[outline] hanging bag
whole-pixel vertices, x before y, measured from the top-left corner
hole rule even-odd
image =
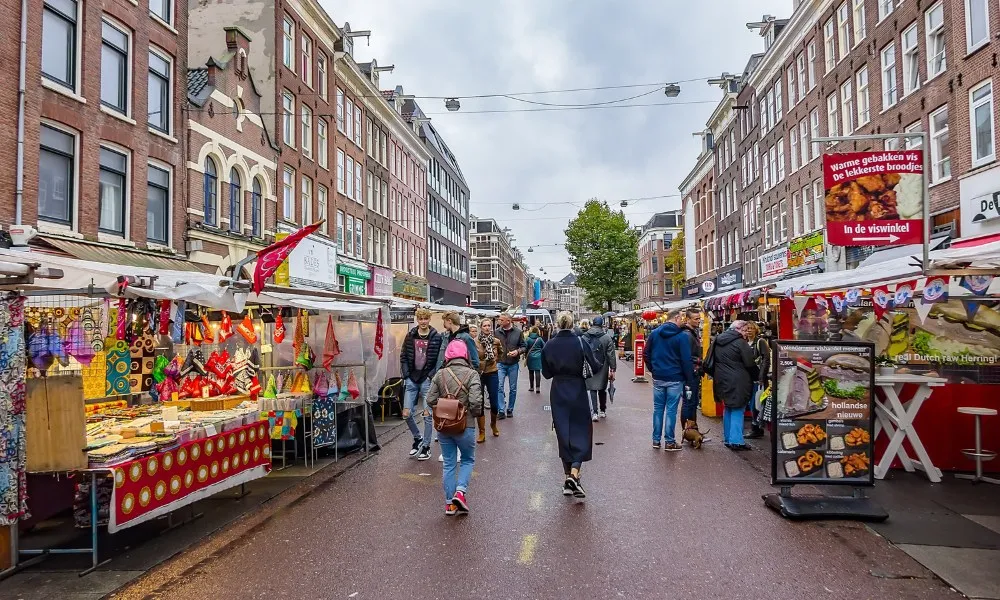
[[[716,344],[714,339],[713,339],[708,350],[708,352],[702,364],[702,369],[705,374],[710,377],[714,377],[715,373],[715,352]]]
[[[350,370],[348,377],[347,386],[348,392],[353,400],[357,400],[360,395],[360,389],[357,380],[355,376],[354,370]]]
[[[448,395],[439,397],[433,409],[433,421],[434,427],[439,433],[451,435],[460,435],[464,433],[467,423],[467,410],[465,405],[459,398]],[[467,393],[466,387],[457,377],[450,368],[443,369],[459,386],[461,395]]]
[[[582,375],[585,380],[592,378],[594,374],[590,364],[587,360],[586,354],[586,350],[583,345],[584,343],[582,339],[578,338],[580,344],[582,355],[583,360],[583,364]]]

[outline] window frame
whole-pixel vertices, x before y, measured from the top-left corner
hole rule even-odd
[[[63,0],[72,3],[75,9],[75,14],[71,15],[52,4],[51,0],[43,2],[42,11],[42,47],[40,51],[40,72],[42,79],[76,94],[80,92],[81,78],[82,35],[80,29],[82,17],[82,0]],[[66,49],[67,73],[72,77],[70,81],[63,80],[58,76],[45,72],[45,61],[44,28],[45,18],[47,13],[70,25],[70,31],[72,39],[68,41]]]
[[[857,113],[857,129],[866,125],[871,121],[870,82],[870,74],[866,63],[855,73],[855,92],[856,96],[855,109]]]
[[[901,99],[906,97],[921,88],[920,72],[919,37],[918,21],[915,21],[901,31],[900,36],[902,64],[903,84]],[[912,46],[907,47],[906,42],[906,37],[912,30],[914,37]],[[908,78],[908,64],[916,71],[909,74],[912,77]],[[912,80],[914,86],[908,90],[907,83]]]
[[[316,77],[316,86],[319,96],[324,102],[328,102],[328,74],[327,70],[328,60],[326,54],[321,50],[316,51],[316,64],[317,68]]]
[[[837,23],[838,63],[846,58],[849,54],[852,47],[850,26],[851,10],[848,0],[844,0],[836,9]]]
[[[263,191],[264,187],[261,182],[260,176],[254,176],[251,181],[251,235],[254,239],[263,237]]]
[[[977,50],[990,43],[991,37],[989,6],[991,0],[965,0],[965,17],[967,54],[971,54]],[[978,41],[972,40],[973,32],[972,22],[973,10],[973,2],[979,3],[982,7],[983,16],[985,23],[985,37]]]
[[[70,171],[66,180],[67,189],[66,200],[66,213],[68,218],[64,220],[58,217],[44,216],[39,205],[38,210],[38,220],[58,224],[65,227],[74,228],[77,218],[78,193],[79,187],[78,183],[79,177],[80,133],[70,129],[58,123],[42,120],[40,124],[39,149],[39,166],[43,153],[55,155],[63,159],[67,159]],[[41,134],[41,129],[48,129],[72,139],[72,154],[67,154],[65,150],[59,149],[52,146],[45,146]],[[37,198],[41,201],[41,192]]]
[[[950,132],[950,115],[948,111],[948,105],[944,104],[928,114],[929,124],[929,137],[931,157],[931,170],[929,182],[932,186],[951,179]],[[946,113],[944,127],[938,127],[935,122],[935,118],[943,112]],[[938,168],[941,164],[947,167],[947,174],[939,174]],[[943,136],[945,141],[941,142]]]
[[[883,21],[890,15],[894,12],[895,8],[895,0],[878,0],[879,24]]]
[[[229,227],[229,231],[238,234],[242,234],[243,210],[243,196],[242,177],[235,166],[230,169],[228,185]]]
[[[996,139],[995,96],[992,78],[989,78],[970,88],[969,93],[969,109],[972,169],[995,161],[997,156]],[[977,158],[977,126],[975,118],[977,108],[985,104],[989,104],[990,133],[991,153]],[[988,97],[978,100],[974,100],[976,92],[989,85],[990,91]]]
[[[286,165],[282,174],[282,197],[281,218],[289,222],[295,223],[296,192],[297,186],[296,187],[297,172],[291,167]]]
[[[320,228],[320,232],[324,235],[328,235],[329,228],[328,226],[329,204],[329,189],[324,184],[316,184],[317,221],[322,221]]]
[[[947,45],[945,39],[946,30],[945,27],[945,10],[943,4],[943,0],[940,0],[924,11],[925,27],[925,46],[927,77],[927,82],[944,73],[947,69]],[[932,29],[931,24],[931,15],[935,10],[940,10],[941,18],[940,24]],[[931,48],[932,40],[940,40],[940,51],[933,56],[931,54]],[[932,72],[932,65],[936,60],[940,56],[940,68],[936,71]]]
[[[98,168],[97,221],[99,234],[104,234],[124,239],[129,239],[130,229],[130,221],[131,175],[132,167],[131,153],[126,149],[103,141],[98,147]],[[103,210],[102,195],[101,191],[103,184],[101,176],[105,171],[110,172],[121,178],[121,205],[120,209],[121,231],[112,230],[101,226]],[[104,152],[115,154],[123,160],[124,168],[120,170],[116,170],[111,167],[105,167],[101,159]]]
[[[313,123],[313,111],[304,103],[300,103],[300,110],[301,136],[301,151],[303,156],[309,160],[313,160]]]
[[[283,15],[282,32],[282,62],[285,67],[294,73],[295,71],[295,39],[296,23],[288,14]]]
[[[860,45],[867,35],[867,27],[865,11],[865,0],[853,0],[852,14],[853,20],[853,36],[854,42],[853,47]]]
[[[170,26],[173,26],[173,19],[176,12],[174,4],[174,0],[162,0],[163,5],[164,4],[167,15],[165,16],[158,13],[153,10],[152,2],[149,3],[149,14],[159,21]]]
[[[203,183],[203,222],[210,227],[218,227],[220,222],[219,217],[218,202],[219,182],[219,166],[215,159],[207,155],[202,165]],[[211,165],[211,174],[208,166]]]
[[[807,58],[808,84],[808,90],[811,91],[816,87],[817,83],[815,64],[817,57],[817,51],[816,40],[814,39],[809,42],[807,49]]]
[[[837,137],[840,133],[840,97],[839,99],[840,91],[839,89],[827,96],[827,115],[828,135],[831,137]]]
[[[127,117],[131,116],[132,64],[133,39],[131,30],[123,24],[107,15],[102,15],[101,53],[100,102],[103,107]],[[124,72],[118,74],[118,82],[121,87],[119,94],[123,106],[111,102],[105,99],[103,86],[105,78],[104,68],[106,63],[104,55],[105,49],[118,55],[123,61]],[[109,27],[125,37],[125,48],[121,48],[104,37],[104,27]]]
[[[301,217],[301,224],[306,225],[311,224],[315,185],[313,179],[306,175],[302,175],[300,182]]]
[[[149,128],[169,136],[172,132],[175,125],[173,116],[173,98],[174,96],[173,85],[175,74],[175,62],[173,58],[163,50],[150,44],[149,49],[149,57],[155,56],[167,63],[168,67],[168,73],[166,77],[165,119],[167,120],[166,129],[154,124],[150,118],[152,113],[149,109],[151,102],[150,86],[147,83],[147,124]],[[151,60],[148,65],[148,77],[152,77],[157,76],[163,79],[163,74],[158,72],[154,72]]]
[[[882,90],[882,112],[896,105],[899,101],[899,87],[897,77],[897,64],[895,48],[895,40],[892,40],[880,50],[880,74]],[[891,55],[891,64],[886,61],[887,55]],[[886,84],[891,78],[891,86]]]
[[[301,69],[301,77],[306,86],[313,89],[313,74],[312,70],[313,58],[313,40],[303,32],[300,38],[300,42],[302,62]]]
[[[322,116],[317,118],[316,123],[316,158],[318,163],[321,168],[328,170],[329,166],[328,154],[329,146],[329,126],[327,121]]]
[[[824,60],[825,74],[829,74],[836,66],[837,62],[836,44],[837,36],[837,29],[834,17],[830,17],[823,25],[824,45]]]
[[[290,91],[285,89],[282,94],[282,142],[291,148],[295,148],[296,139],[295,106],[296,99],[294,94]]]
[[[147,246],[150,242],[169,247],[171,242],[171,215],[172,193],[174,181],[173,176],[173,167],[159,161],[148,160],[147,165],[146,224],[146,236]],[[150,186],[165,192],[164,212],[161,216],[164,220],[164,239],[153,238],[150,233],[149,220],[151,215]],[[166,174],[166,187],[150,181],[150,175],[151,171],[159,171]]]

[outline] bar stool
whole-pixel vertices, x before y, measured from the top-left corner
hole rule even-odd
[[[975,407],[960,407],[956,410],[962,414],[974,415],[975,419],[975,449],[962,449],[961,452],[976,463],[976,475],[964,474],[956,474],[957,478],[973,480],[973,483],[986,482],[1000,485],[1000,480],[983,476],[982,462],[995,459],[998,452],[982,449],[981,436],[981,416],[996,416],[999,412],[994,409]]]

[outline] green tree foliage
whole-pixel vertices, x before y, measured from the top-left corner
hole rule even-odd
[[[630,225],[623,212],[611,210],[607,203],[592,198],[570,223],[565,231],[566,247],[572,267],[577,276],[577,285],[585,291],[588,307],[596,311],[611,310],[613,304],[629,302],[636,297],[639,265],[638,252],[638,233]]]
[[[685,243],[683,230],[672,240],[671,248],[668,253],[667,264],[673,267],[671,278],[676,293],[680,293],[681,288],[685,285],[686,279],[686,274],[684,243]]]

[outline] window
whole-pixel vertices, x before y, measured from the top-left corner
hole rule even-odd
[[[310,38],[304,35],[301,37],[302,56],[301,75],[304,83],[311,88],[312,86],[312,42]]]
[[[842,109],[841,113],[842,121],[842,131],[843,135],[848,135],[854,131],[854,107],[852,87],[852,81],[849,79],[841,85],[841,97]]]
[[[251,197],[251,235],[255,238],[259,238],[263,236],[262,219],[262,185],[259,177],[253,179]]]
[[[337,191],[342,194],[345,194],[345,154],[343,150],[339,149],[337,151],[337,164],[336,168],[337,172]]]
[[[796,58],[796,62],[798,86],[798,96],[800,100],[804,100],[807,92],[807,78],[806,57],[804,53],[799,53]]]
[[[988,43],[990,39],[989,21],[988,0],[965,0],[966,16],[967,49],[970,53],[976,49]]]
[[[832,17],[824,25],[824,40],[825,68],[827,73],[833,70],[836,64],[836,56],[835,25]]]
[[[949,140],[948,106],[946,105],[929,114],[930,126],[931,154],[931,183],[937,183],[951,177],[950,161]]]
[[[328,168],[328,145],[327,122],[322,118],[317,119],[317,157],[319,165],[324,168]]]
[[[820,121],[818,108],[812,110],[809,117],[810,127],[810,140],[820,137]],[[817,142],[812,142],[811,145],[810,156],[812,161],[820,155],[820,144]],[[805,152],[805,148],[803,146],[803,152]]]
[[[290,167],[286,167],[283,174],[282,218],[289,221],[294,221],[295,217],[294,212],[294,204],[295,188],[294,184],[295,178],[295,172]]]
[[[218,226],[216,207],[218,198],[218,174],[214,160],[210,158],[206,158],[204,165],[204,179],[203,183],[204,193],[204,223],[210,226]]]
[[[799,160],[800,156],[798,148],[798,133],[794,127],[793,127],[789,134],[790,151],[790,155],[789,157],[791,165],[791,172],[793,173],[799,169]]]
[[[903,61],[903,96],[908,95],[920,87],[919,73],[918,38],[917,25],[918,24],[914,23],[901,34],[901,42]]]
[[[171,75],[172,69],[170,60],[150,49],[149,53],[148,102],[148,114],[149,126],[164,133],[169,133],[171,125]]]
[[[900,146],[900,142],[899,139],[885,139],[884,142],[884,150],[891,151],[898,150]]]
[[[172,19],[172,4],[173,0],[150,0],[149,5],[149,13],[155,16],[164,22],[170,24]]]
[[[354,120],[353,116],[354,106],[353,102],[349,99],[345,98],[344,103],[345,114],[344,115],[344,132],[348,140],[354,140],[353,130]]]
[[[829,136],[833,137],[838,135],[838,100],[836,92],[827,97],[828,127],[828,132]]]
[[[782,199],[779,204],[780,213],[779,216],[780,240],[781,242],[787,241],[788,237],[787,216],[787,199]]]
[[[869,86],[868,67],[864,66],[856,73],[856,82],[858,127],[862,126],[866,124],[870,121],[870,109]]]
[[[854,44],[857,45],[862,42],[866,35],[865,0],[853,0],[854,37]]]
[[[346,158],[346,168],[344,180],[345,182],[345,189],[344,194],[347,198],[352,199],[354,198],[354,179],[353,175],[354,169],[354,161],[352,157],[348,155]]]
[[[344,230],[345,216],[343,211],[338,210],[336,218],[336,241],[339,252],[344,252],[345,250]]]
[[[321,232],[325,235],[328,234],[328,225],[326,221],[328,217],[328,190],[326,186],[320,184],[317,187],[317,220],[324,222],[320,227]]]
[[[229,196],[229,211],[230,231],[241,233],[242,221],[242,213],[241,200],[242,192],[240,174],[233,168],[230,173]]]
[[[312,223],[313,193],[312,181],[309,177],[303,176],[301,183],[302,187],[301,196],[301,224],[306,225]]]
[[[947,67],[947,60],[945,56],[944,37],[944,3],[938,2],[924,13],[924,18],[927,22],[927,80],[942,74]]]
[[[129,84],[129,53],[130,47],[128,34],[117,26],[105,20],[102,25],[101,84],[101,104],[124,114],[128,114]]]
[[[339,87],[336,92],[336,122],[337,130],[343,133],[344,131],[344,104],[345,100],[344,93]]]
[[[775,118],[772,125],[776,125],[781,120],[783,112],[783,103],[782,82],[780,76],[775,83],[774,93],[775,107]]]
[[[809,123],[808,118],[803,118],[799,124],[799,149],[800,153],[799,162],[800,166],[804,167],[810,162],[809,153]]]
[[[905,142],[905,147],[907,150],[923,148],[922,147],[923,142],[921,137],[908,137]],[[922,127],[921,121],[917,121],[907,126],[904,131],[907,133],[922,132],[921,125]]]
[[[295,143],[295,138],[294,107],[295,99],[291,92],[285,91],[283,94],[282,106],[283,110],[282,119],[282,132],[283,142],[287,145],[294,147]]]
[[[850,50],[849,22],[850,10],[846,1],[837,8],[839,57],[842,61],[847,56]]]
[[[765,247],[768,248],[772,245],[772,228],[771,213],[773,209],[769,208],[764,211],[764,235]]]
[[[992,85],[991,81],[987,81],[970,91],[970,106],[972,141],[972,166],[976,167],[991,161],[995,158],[993,103]]]
[[[883,111],[895,105],[898,99],[897,92],[895,44],[891,41],[881,52],[881,65],[882,97]]]
[[[795,67],[790,65],[786,71],[787,75],[787,82],[789,101],[789,107],[792,107],[797,102],[796,97],[798,89],[796,82]]]
[[[801,191],[802,209],[802,220],[803,232],[809,232],[813,230],[810,221],[812,208],[811,207],[809,186],[804,186]]]
[[[879,9],[879,20],[880,22],[885,19],[888,15],[892,13],[894,9],[895,0],[877,0]]]
[[[359,161],[355,163],[354,172],[354,178],[355,200],[360,204],[364,204],[362,181],[363,183],[363,168],[362,163]]]
[[[350,255],[354,255],[354,238],[353,234],[354,226],[354,216],[349,214],[346,217],[345,238],[344,238],[346,245],[344,251],[345,254]]]
[[[170,196],[170,172],[164,168],[149,164],[147,170],[147,206],[146,233],[147,241],[160,243],[166,245],[168,241]]]
[[[290,18],[286,16],[283,21],[283,44],[282,48],[283,56],[283,64],[288,68],[294,70],[295,65],[294,60],[294,25]]]
[[[766,97],[762,97],[759,102],[760,125],[762,132],[767,131],[768,129],[768,105]]]
[[[785,150],[784,137],[778,140],[776,155],[777,171],[777,178],[775,182],[776,183],[784,180],[786,171],[785,156]]]
[[[125,237],[126,207],[125,201],[128,157],[124,154],[101,146],[99,156],[99,231]]]
[[[807,47],[808,61],[808,86],[810,91],[816,86],[817,82],[815,64],[817,56],[816,43],[815,41],[811,41]]]
[[[813,228],[816,229],[822,228],[825,221],[825,208],[823,182],[821,179],[813,180],[813,201],[814,217]]]
[[[322,100],[326,101],[328,97],[327,86],[327,61],[326,57],[322,52],[318,52],[316,60],[317,62],[316,85],[319,95]]]
[[[359,148],[363,147],[362,115],[362,109],[360,104],[355,107],[354,118],[354,142]]]
[[[77,29],[78,5],[76,0],[45,0],[42,13],[42,46],[41,71],[45,78],[76,91],[77,69]]]
[[[313,153],[312,119],[313,115],[312,110],[303,103],[301,106],[301,115],[302,137],[301,143],[303,155],[308,158],[312,158]]]

